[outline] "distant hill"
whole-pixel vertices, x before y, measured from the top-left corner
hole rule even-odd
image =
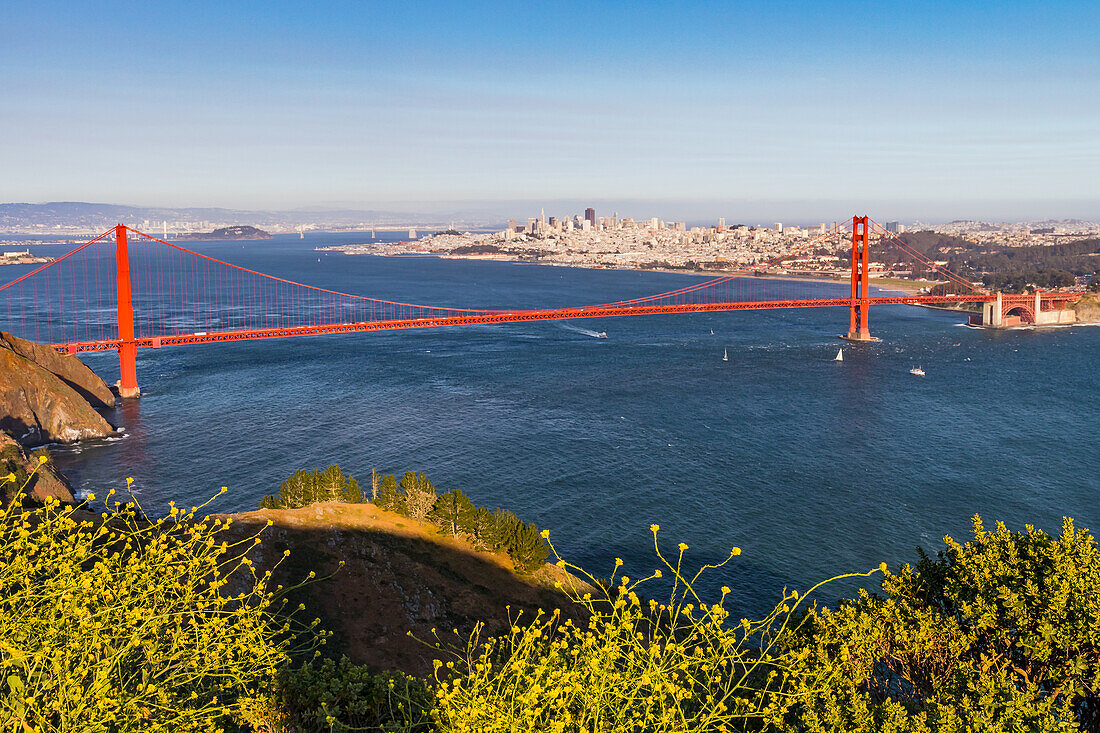
[[[481,224],[480,220],[470,221],[459,213],[431,214],[404,211],[340,209],[301,209],[281,211],[263,210],[254,211],[220,208],[187,208],[147,207],[85,202],[48,202],[44,203],[0,203],[0,232],[34,231],[44,233],[78,230],[86,232],[105,230],[120,222],[136,228],[148,225],[150,234],[159,233],[166,222],[170,234],[201,228],[211,228],[228,222],[272,229],[294,229],[300,226],[335,229],[356,227],[416,225],[433,228],[453,220],[465,227]]]
[[[197,240],[252,240],[269,239],[272,235],[268,232],[249,225],[238,225],[234,226],[218,228],[209,233],[191,233],[179,235],[178,239]]]

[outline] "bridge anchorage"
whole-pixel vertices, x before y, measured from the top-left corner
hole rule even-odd
[[[125,399],[140,396],[135,357],[141,348],[315,335],[568,319],[817,307],[848,308],[851,321],[845,339],[859,343],[874,342],[867,323],[871,305],[984,303],[980,324],[995,327],[1026,323],[1072,323],[1073,312],[1065,307],[1081,295],[1061,292],[1010,296],[991,292],[943,268],[866,216],[855,216],[767,261],[655,295],[589,305],[535,309],[487,309],[432,306],[367,297],[279,278],[226,262],[119,224],[94,239],[0,286],[0,327],[16,335],[50,345],[63,353],[115,350],[119,357],[118,393]],[[838,297],[837,283],[824,280],[794,281],[749,276],[797,264],[802,255],[819,255],[822,247],[841,252],[849,225],[851,229],[851,279],[848,297]],[[933,273],[953,286],[954,293],[922,294],[870,291],[871,246],[894,248],[893,253],[876,252],[876,259]]]

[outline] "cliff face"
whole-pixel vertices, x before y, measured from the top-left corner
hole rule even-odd
[[[21,488],[26,482],[26,490],[35,500],[42,501],[51,496],[65,503],[73,503],[71,487],[63,475],[48,461],[41,465],[37,455],[29,455],[8,432],[0,431],[0,476],[6,476],[11,473],[16,475],[16,483],[5,483],[0,491],[0,503],[6,502],[13,492]]]
[[[109,408],[114,406],[115,398],[113,393],[103,380],[77,358],[61,354],[51,347],[16,337],[0,330],[0,347],[8,347],[17,354],[37,364],[59,378],[79,393],[94,407]]]
[[[114,396],[104,382],[73,356],[61,355],[49,348],[0,332],[0,428],[9,432],[23,445],[33,445],[48,442],[70,442],[115,434],[114,428],[92,406],[113,406]]]
[[[1100,322],[1100,293],[1091,292],[1085,294],[1081,299],[1074,307],[1077,317],[1078,322]]]

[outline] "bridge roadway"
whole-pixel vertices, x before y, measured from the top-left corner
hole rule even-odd
[[[637,305],[614,305],[553,309],[501,311],[472,311],[468,314],[442,317],[430,317],[300,326],[274,327],[258,329],[201,332],[134,338],[134,345],[142,348],[303,336],[466,325],[663,314],[737,311],[788,308],[847,307],[852,305],[852,298]],[[875,296],[857,302],[868,305],[952,304],[995,301],[995,294],[972,294],[968,295],[918,295]],[[59,343],[51,345],[59,352],[72,353],[119,349],[121,339]]]

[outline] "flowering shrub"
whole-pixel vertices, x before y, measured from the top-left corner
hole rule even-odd
[[[740,552],[736,547],[722,563],[706,566],[689,578],[681,571],[687,545],[681,544],[674,563],[666,559],[657,542],[658,525],[653,525],[654,548],[663,567],[640,581],[617,575],[622,563],[618,560],[609,585],[558,558],[558,565],[586,577],[598,590],[594,593],[558,583],[587,613],[587,622],[576,623],[555,613],[517,620],[507,635],[481,640],[476,630],[465,649],[446,664],[436,662],[437,718],[440,731],[503,733],[534,731],[714,731],[742,729],[744,725],[779,724],[798,697],[791,692],[801,651],[788,649],[780,642],[801,622],[806,597],[790,591],[767,617],[757,623],[745,619],[731,626],[724,604],[730,591],[724,587],[718,603],[706,604],[694,590],[702,572],[722,566]],[[641,586],[661,578],[669,571],[672,589],[667,602],[643,601],[638,592]]]
[[[1100,552],[1093,537],[1066,518],[1060,536],[1052,537],[1032,527],[1014,533],[999,523],[991,533],[974,517],[974,540],[962,545],[947,536],[945,549],[934,559],[922,553],[916,568],[906,565],[882,579],[882,595],[863,593],[834,610],[816,609],[787,645],[801,654],[797,687],[810,678],[821,683],[789,711],[788,730],[818,733],[849,731],[923,733],[929,731],[1100,731]]]
[[[287,659],[289,622],[274,620],[275,601],[267,586],[267,575],[256,577],[245,554],[258,540],[254,537],[228,544],[222,538],[231,520],[195,519],[199,506],[184,512],[172,506],[170,517],[151,521],[132,503],[98,515],[48,499],[40,510],[24,510],[25,493],[19,492],[0,514],[0,729],[28,732],[218,731],[233,724],[240,711],[241,699],[266,686]],[[247,578],[243,591],[233,591],[226,583],[233,574]]]

